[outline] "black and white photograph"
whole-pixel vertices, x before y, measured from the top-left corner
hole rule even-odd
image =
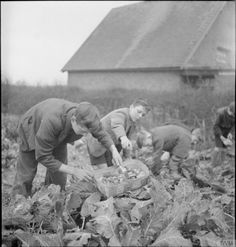
[[[1,1],[1,104],[2,192],[2,247],[132,247],[137,246],[152,247],[235,247],[235,1]]]

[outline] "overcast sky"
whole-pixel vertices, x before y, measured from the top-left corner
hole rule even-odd
[[[32,85],[43,84],[51,85],[56,83],[65,84],[67,79],[67,72],[62,73],[61,69],[108,13],[112,8],[122,6],[139,2],[140,1],[26,1],[8,2],[1,1],[1,70],[2,76],[9,78],[11,82],[24,81]]]

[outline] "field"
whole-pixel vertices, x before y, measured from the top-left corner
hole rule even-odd
[[[196,247],[235,246],[235,212],[234,208],[235,200],[235,158],[234,147],[228,151],[225,161],[211,173],[209,169],[210,156],[213,146],[211,129],[214,118],[214,111],[217,107],[222,106],[233,100],[233,93],[215,95],[204,90],[195,92],[189,91],[168,95],[159,95],[159,97],[147,92],[124,92],[120,90],[114,90],[111,98],[105,98],[92,92],[85,94],[71,89],[70,94],[60,87],[49,90],[45,88],[37,89],[37,98],[33,89],[22,86],[9,87],[9,97],[1,104],[4,106],[2,118],[2,246],[125,246],[177,246]],[[147,118],[144,124],[147,128],[171,120],[180,121],[191,126],[196,126],[204,128],[205,140],[193,157],[183,164],[181,170],[183,177],[177,185],[167,176],[151,176],[147,184],[139,189],[127,192],[117,197],[107,198],[99,192],[94,183],[79,182],[74,177],[69,177],[65,193],[60,193],[58,186],[52,185],[47,188],[43,187],[45,168],[40,164],[33,188],[35,193],[32,198],[26,199],[20,196],[13,201],[9,201],[9,195],[14,179],[17,154],[18,149],[16,127],[19,115],[36,102],[48,97],[61,97],[76,101],[87,100],[97,105],[102,116],[113,109],[126,105],[136,97],[143,95],[153,102],[156,110]],[[75,166],[89,166],[89,161],[86,147],[83,142],[77,142],[74,146],[68,144],[69,154],[69,162]],[[137,158],[143,161],[149,168],[152,164],[152,155],[150,150],[140,149],[137,154]],[[26,102],[24,94],[29,95]]]

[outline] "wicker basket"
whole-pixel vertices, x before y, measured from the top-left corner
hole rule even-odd
[[[124,162],[124,166],[128,167],[132,169],[138,168],[145,172],[145,176],[142,176],[144,177],[133,179],[125,179],[122,183],[116,184],[106,184],[102,183],[102,177],[107,176],[113,176],[120,173],[118,168],[114,167],[110,167],[103,169],[97,170],[95,173],[95,179],[97,183],[98,188],[102,194],[103,193],[106,197],[113,197],[121,194],[128,191],[137,189],[147,184],[147,182],[149,175],[149,170],[146,165],[145,165],[139,160],[131,159],[133,160],[128,160]]]

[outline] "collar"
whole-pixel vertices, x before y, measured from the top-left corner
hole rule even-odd
[[[76,107],[77,106],[74,106],[66,110],[65,115],[64,113],[65,121],[65,131],[68,131],[72,129],[71,120],[72,115],[75,113]]]
[[[126,108],[128,109],[128,114],[130,122],[135,125],[136,123],[136,122],[132,120],[130,113],[130,108]]]

